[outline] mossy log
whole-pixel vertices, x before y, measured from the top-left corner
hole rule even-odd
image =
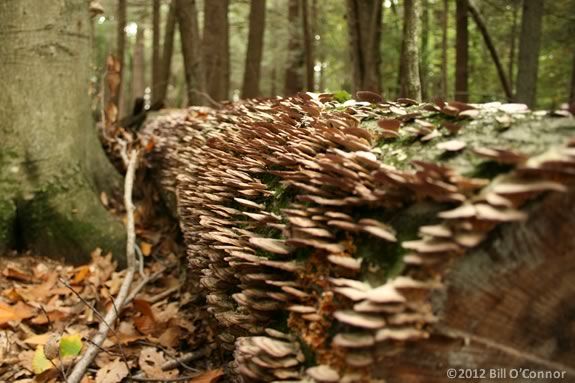
[[[292,98],[240,102],[216,110],[197,108],[155,116],[145,127],[141,138],[148,147],[155,145],[148,158],[167,198],[174,204],[186,242],[192,277],[207,312],[209,326],[228,370],[245,381],[396,382],[448,382],[447,368],[475,368],[478,374],[515,368],[559,372],[567,379],[575,379],[575,335],[574,328],[575,276],[573,223],[575,164],[575,120],[560,113],[530,112],[523,105],[497,103],[477,105],[458,103],[418,104],[406,99],[388,103],[370,92],[358,92],[359,101],[338,102],[333,95],[302,95]],[[482,376],[472,376],[467,381],[480,381]]]

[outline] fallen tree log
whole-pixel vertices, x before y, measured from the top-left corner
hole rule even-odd
[[[575,332],[573,328],[575,276],[573,223],[575,164],[575,120],[543,112],[530,112],[523,105],[497,103],[477,105],[458,103],[418,104],[406,99],[387,103],[369,92],[359,92],[360,101],[337,102],[332,95],[302,95],[293,98],[240,102],[215,110],[203,108],[166,112],[149,120],[140,137],[151,151],[147,159],[179,221],[186,242],[192,276],[209,317],[210,328],[201,330],[214,334],[222,364],[245,381],[335,381],[444,382],[451,380],[447,370],[473,382],[515,373],[511,369],[560,374],[567,379],[575,379]]]

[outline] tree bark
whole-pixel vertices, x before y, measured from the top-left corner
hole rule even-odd
[[[35,0],[17,0],[0,3],[0,76],[3,80],[3,88],[0,94],[0,138],[2,145],[0,160],[0,252],[9,248],[32,251],[37,254],[59,258],[76,263],[89,260],[91,251],[98,247],[113,251],[119,259],[124,253],[124,229],[120,222],[112,218],[99,202],[98,193],[120,185],[121,179],[106,158],[101,147],[91,120],[89,92],[91,53],[90,22],[87,2],[45,2],[40,8]]]
[[[161,72],[160,51],[160,0],[152,0],[152,49],[152,76],[151,97],[152,103],[158,102],[159,97]]]
[[[573,53],[572,65],[571,82],[569,96],[569,103],[571,106],[571,110],[575,111],[575,49]]]
[[[301,0],[288,0],[288,19],[289,25],[288,50],[288,54],[285,72],[284,89],[284,95],[289,96],[297,93],[303,91],[304,87],[305,57],[303,46],[303,40],[301,22]]]
[[[158,96],[158,100],[164,103],[167,96],[167,93],[169,86],[173,53],[175,28],[176,22],[176,0],[171,0],[169,10],[166,22],[161,64],[160,77]]]
[[[419,70],[420,63],[419,50],[419,35],[421,30],[420,9],[420,0],[404,0],[404,17],[403,40],[405,47],[403,51],[404,57],[402,60],[404,68],[404,72],[405,92],[403,96],[413,99],[417,101],[421,101],[421,86]]]
[[[456,0],[456,62],[455,85],[455,100],[465,102],[467,102],[469,97],[468,88],[468,56],[469,52],[468,41],[468,0]]]
[[[205,91],[210,98],[216,101],[228,100],[229,96],[230,74],[229,41],[229,29],[228,16],[229,0],[213,0],[204,2],[204,22],[202,48],[203,54],[203,63],[205,82]]]
[[[516,101],[527,104],[531,107],[535,107],[538,65],[541,37],[542,24],[544,8],[544,4],[543,0],[531,0],[523,2],[523,6],[520,41],[519,45],[518,70],[516,84]]]
[[[443,0],[443,7],[441,25],[442,32],[441,39],[441,66],[440,70],[441,74],[440,86],[441,92],[441,96],[444,100],[447,99],[448,87],[448,30],[449,8],[449,0]]]
[[[349,41],[350,53],[353,69],[353,75],[352,90],[354,93],[360,90],[367,90],[377,92],[381,92],[381,80],[380,76],[381,56],[380,51],[381,35],[382,13],[382,0],[347,0],[347,18]]]
[[[468,8],[480,32],[489,51],[496,68],[503,90],[508,101],[511,101],[513,97],[513,93],[504,69],[494,44],[488,31],[485,23],[478,9],[472,0],[468,0]]]
[[[122,116],[123,111],[122,108],[123,78],[125,59],[125,36],[127,4],[125,0],[118,0],[117,15],[117,26],[116,57],[120,64],[119,75],[119,80],[116,94],[112,96],[110,100],[118,109],[117,116]]]
[[[508,73],[509,85],[513,92],[514,87],[515,71],[515,62],[517,35],[518,14],[519,8],[517,1],[513,1],[511,6],[513,7],[512,25],[510,33],[509,50],[508,69]]]
[[[306,90],[313,92],[315,87],[314,80],[314,44],[314,35],[312,29],[312,25],[309,14],[310,14],[310,8],[308,0],[302,0],[302,13],[303,33],[304,43],[305,63],[306,71],[305,69],[306,79]]]
[[[423,100],[429,100],[429,92],[428,73],[430,70],[429,66],[430,46],[430,41],[429,37],[430,29],[430,4],[427,0],[423,0],[422,5],[423,15],[422,13],[421,50],[421,62],[419,71],[421,87],[421,96]]]
[[[252,98],[260,96],[260,82],[262,58],[265,26],[266,0],[252,0],[250,9],[248,42],[244,72],[242,92],[242,98]]]
[[[177,20],[178,22],[181,40],[187,93],[187,105],[206,105],[209,101],[205,99],[202,95],[205,89],[205,79],[203,75],[203,66],[200,47],[200,36],[196,4],[196,0],[175,0]]]
[[[132,69],[132,97],[134,100],[138,98],[144,98],[145,88],[145,74],[144,45],[144,29],[142,24],[139,24],[138,26],[133,56]]]

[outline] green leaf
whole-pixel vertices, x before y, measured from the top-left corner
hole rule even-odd
[[[45,371],[53,367],[49,360],[46,357],[44,353],[44,349],[43,345],[38,345],[34,353],[32,361],[32,368],[35,374],[40,374]]]
[[[81,340],[81,336],[78,334],[73,334],[71,335],[65,335],[61,337],[60,342],[60,357],[65,358],[63,357],[70,356],[74,357],[79,355],[83,345]]]
[[[333,93],[334,97],[338,102],[343,103],[346,101],[350,100],[352,97],[352,95],[346,91],[345,90],[341,90]]]

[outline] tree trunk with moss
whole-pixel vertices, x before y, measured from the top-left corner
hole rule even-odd
[[[118,255],[123,254],[124,239],[122,223],[111,218],[99,201],[98,194],[103,190],[108,191],[121,180],[104,155],[91,120],[89,93],[90,69],[90,22],[87,2],[48,2],[39,8],[33,0],[5,1],[0,6],[0,75],[3,79],[3,88],[0,94],[0,139],[2,146],[0,153],[0,251],[12,248],[33,250],[37,254],[62,258],[72,262],[80,262],[89,259],[90,252],[99,246]]]
[[[144,129],[143,141],[153,135],[156,146],[152,158],[164,191],[177,195],[177,210],[191,265],[190,278],[205,299],[208,326],[217,350],[209,360],[237,366],[228,373],[241,375],[245,381],[302,380],[310,377],[318,381],[450,382],[447,368],[506,369],[525,368],[558,372],[566,381],[575,377],[574,333],[569,326],[575,295],[574,273],[570,259],[575,247],[572,210],[575,206],[575,120],[541,115],[515,104],[468,105],[460,102],[414,105],[408,99],[400,103],[346,103],[345,107],[328,94],[315,99],[306,95],[287,99],[243,102],[204,114],[189,110],[156,117]]]

